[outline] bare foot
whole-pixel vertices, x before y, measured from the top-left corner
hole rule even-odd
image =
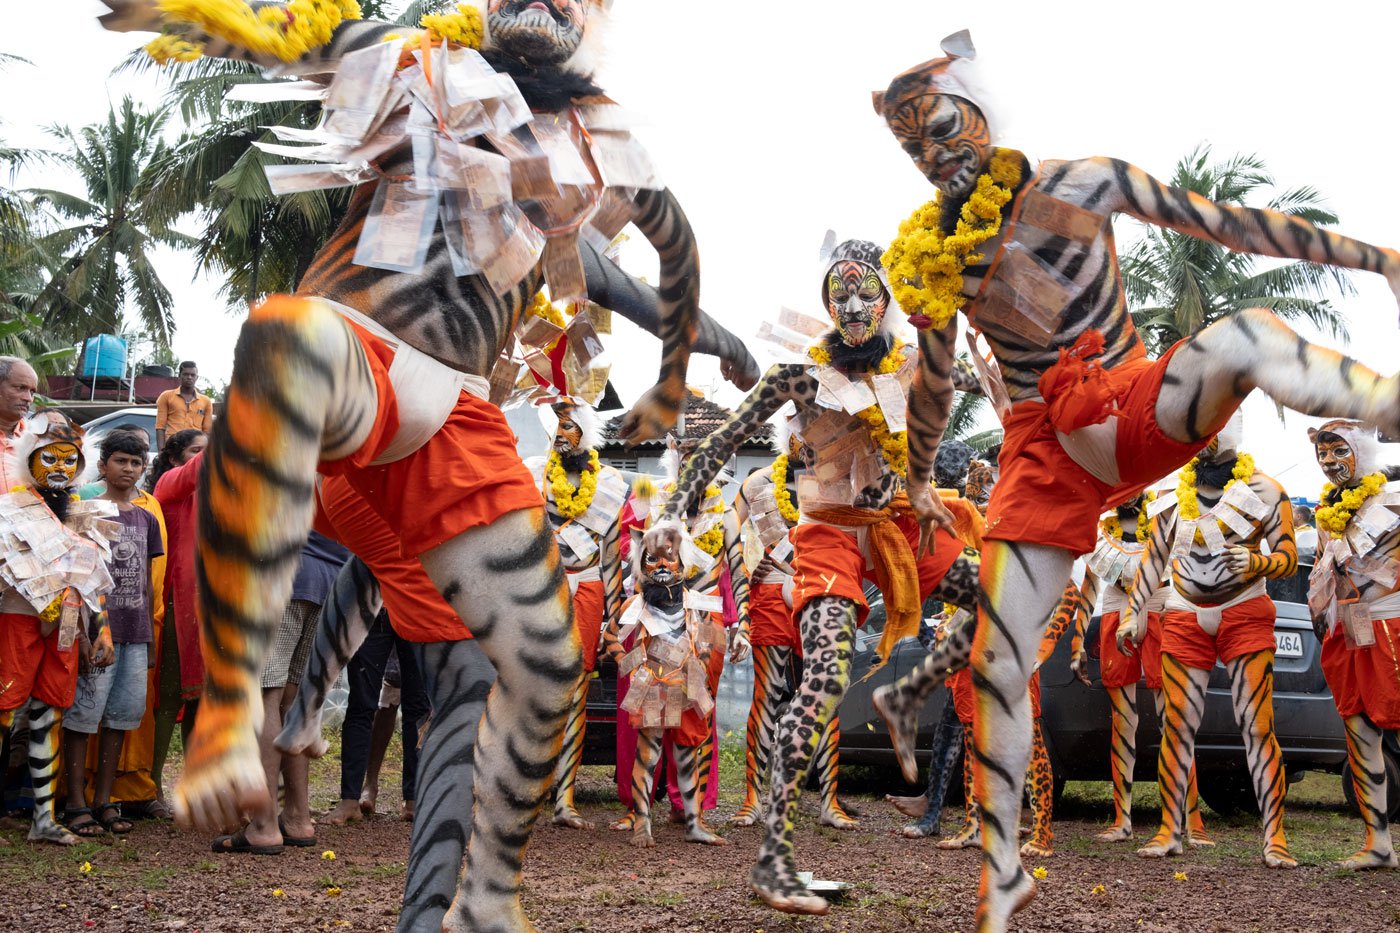
[[[1363,849],[1337,863],[1338,867],[1345,870],[1395,869],[1400,866],[1394,851],[1380,852],[1373,850]]]
[[[787,872],[793,876],[784,880],[780,878],[778,872],[772,864],[765,864],[764,856],[760,856],[760,861],[751,872],[750,885],[755,894],[771,908],[786,913],[813,915],[823,915],[829,911],[829,904],[824,898],[811,894],[795,877],[795,873]]]
[[[947,850],[980,847],[981,843],[980,827],[975,824],[966,824],[961,831],[954,836],[947,839],[940,840],[935,844],[938,848]]]
[[[590,831],[595,829],[595,825],[581,816],[574,807],[556,807],[552,820],[553,824],[580,830]]]
[[[650,831],[650,821],[637,820],[628,843],[635,848],[650,848],[655,847],[655,842]]]
[[[927,811],[928,801],[927,796],[923,795],[911,796],[899,796],[888,794],[884,798],[887,803],[892,804],[898,812],[911,818],[917,819],[923,817]]]
[[[689,828],[686,833],[686,841],[713,846],[729,845],[727,840],[713,832],[703,820],[697,820],[695,825]]]
[[[1188,830],[1187,837],[1188,844],[1193,848],[1212,848],[1216,846],[1215,841],[1208,836],[1203,828]]]
[[[411,800],[407,800],[402,803],[400,807],[399,814],[401,820],[407,822],[413,822],[415,814],[415,801]]]
[[[684,825],[686,822],[685,811],[672,808],[669,818],[669,823],[677,825]]]
[[[1036,883],[1028,873],[1018,867],[1018,875],[1011,887],[1004,887],[999,884],[991,886],[991,892],[977,908],[977,929],[986,933],[1006,930],[1011,916],[1023,909],[1033,900],[1036,894]]]
[[[79,837],[58,823],[47,813],[41,813],[34,818],[27,837],[30,842],[45,842],[65,846],[76,845],[82,841]]]
[[[271,803],[267,783],[247,706],[215,706],[206,700],[201,705],[185,762],[185,771],[173,799],[177,822],[183,829],[195,828],[208,832],[233,831],[240,826],[242,813],[268,808]]]
[[[909,839],[925,838],[938,834],[938,827],[932,824],[921,820],[920,822],[908,824],[903,827],[899,830],[899,835]]]
[[[1172,856],[1179,856],[1184,852],[1180,839],[1174,839],[1171,834],[1160,831],[1148,844],[1137,850],[1137,855],[1143,858],[1164,858]]]
[[[819,819],[820,824],[845,831],[852,831],[858,828],[858,822],[848,814],[838,805],[832,808],[824,808]]]
[[[364,817],[359,801],[351,799],[342,799],[322,818],[323,822],[332,825],[344,825],[351,822],[361,821]]]
[[[636,812],[630,812],[625,816],[609,823],[609,829],[616,831],[632,831],[637,821]]]
[[[282,730],[274,741],[275,748],[286,754],[304,754],[312,758],[322,757],[328,749],[329,743],[323,736],[321,712],[318,708],[314,714],[303,717],[301,704],[294,702],[287,712]]]
[[[1265,865],[1270,868],[1287,869],[1297,868],[1298,862],[1289,853],[1285,845],[1275,843],[1266,846],[1263,858]]]
[[[378,791],[377,786],[367,786],[362,791],[359,800],[359,808],[362,814],[366,816],[373,816],[376,811],[376,804]]]
[[[918,770],[914,744],[917,738],[919,710],[914,704],[900,701],[900,695],[893,685],[886,685],[877,689],[872,696],[872,704],[884,720],[904,778],[910,784],[916,783]]]
[[[1114,843],[1129,840],[1133,835],[1133,829],[1131,823],[1124,823],[1114,826],[1097,834],[1093,837],[1096,842],[1105,843]]]
[[[761,815],[756,805],[746,804],[733,816],[729,820],[730,825],[742,827],[755,825]]]
[[[1020,854],[1026,858],[1049,858],[1054,856],[1053,843],[1048,840],[1040,840],[1032,839],[1020,846]]]

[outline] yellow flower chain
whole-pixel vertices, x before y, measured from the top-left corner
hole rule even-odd
[[[572,487],[557,451],[551,451],[546,461],[546,476],[558,512],[564,519],[574,519],[586,512],[596,493],[600,463],[598,451],[594,450],[590,452],[588,468],[581,473],[578,488]]]
[[[1343,489],[1338,502],[1332,505],[1320,505],[1315,512],[1317,527],[1325,530],[1334,538],[1342,538],[1351,519],[1355,513],[1364,503],[1383,489],[1387,481],[1384,473],[1377,472],[1365,476],[1357,486]],[[1321,499],[1325,503],[1336,488],[1330,483],[1324,483]]]
[[[1023,154],[1015,150],[997,148],[989,163],[988,170],[978,178],[975,189],[963,205],[953,234],[944,236],[939,227],[942,193],[919,208],[899,225],[898,235],[880,261],[888,271],[891,291],[915,327],[942,329],[969,300],[963,293],[963,269],[984,259],[977,250],[1001,231],[1003,207],[1013,198],[1013,189],[1021,183]]]
[[[188,62],[201,57],[203,46],[178,35],[180,25],[188,25],[256,55],[271,56],[290,63],[313,49],[326,45],[341,22],[362,18],[357,0],[292,0],[285,6],[266,6],[255,10],[243,0],[157,0],[164,22],[176,30],[151,41],[144,50],[162,66],[172,60]]]
[[[457,3],[455,13],[447,12],[425,14],[420,21],[420,25],[429,32],[431,39],[435,42],[445,41],[473,49],[479,49],[484,38],[484,25],[481,13],[476,7],[465,3]]]
[[[908,476],[908,448],[906,431],[892,432],[887,425],[882,408],[877,404],[857,412],[856,417],[865,423],[871,437],[875,441],[892,472],[901,479]],[[906,345],[896,341],[890,352],[881,360],[876,370],[879,374],[892,374],[898,371],[904,363],[904,353]],[[830,350],[821,344],[808,348],[808,357],[819,365],[829,365],[832,359]]]
[[[1178,515],[1181,520],[1193,520],[1199,518],[1201,514],[1196,486],[1196,469],[1199,461],[1199,457],[1193,459],[1180,470],[1177,490],[1178,508]],[[1228,491],[1235,483],[1242,480],[1247,482],[1255,471],[1255,462],[1252,456],[1246,453],[1239,453],[1229,481],[1225,484],[1224,491]],[[1217,523],[1223,532],[1229,527],[1217,518]],[[1203,542],[1203,538],[1198,529],[1194,540]]]
[[[722,521],[694,539],[695,544],[703,551],[712,557],[718,557],[723,549],[724,543],[724,526]],[[722,514],[725,507],[719,487],[712,485],[706,487],[704,495],[704,501],[714,500],[716,504],[704,510],[711,514]]]
[[[1150,536],[1155,520],[1148,517],[1147,504],[1156,499],[1156,493],[1151,490],[1146,490],[1141,504],[1138,511],[1135,529],[1135,538],[1140,543],[1145,543]],[[1101,528],[1105,536],[1115,541],[1122,541],[1124,532],[1116,511],[1101,521]]]
[[[789,525],[794,525],[799,521],[800,513],[794,502],[786,480],[789,458],[788,454],[780,454],[774,461],[771,468],[774,495],[780,514]]]

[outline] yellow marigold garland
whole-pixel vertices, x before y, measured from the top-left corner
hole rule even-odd
[[[480,10],[468,3],[457,3],[455,12],[432,13],[423,15],[419,24],[430,33],[430,38],[435,42],[445,41],[474,49],[479,49],[484,38],[484,23]]]
[[[774,495],[780,514],[789,525],[793,525],[798,522],[800,515],[799,510],[793,501],[791,492],[787,485],[787,471],[790,457],[786,454],[780,454],[774,461],[771,468]]]
[[[1156,499],[1156,493],[1151,490],[1146,490],[1137,514],[1137,520],[1135,526],[1135,537],[1138,543],[1145,543],[1150,536],[1154,520],[1149,517],[1147,511],[1147,504]],[[1101,528],[1105,536],[1116,541],[1122,541],[1124,532],[1120,521],[1115,511],[1101,521]]]
[[[963,269],[984,259],[977,249],[1000,232],[1003,208],[1012,199],[1014,188],[1021,183],[1023,156],[1019,151],[997,148],[989,161],[988,170],[978,178],[975,188],[962,207],[954,232],[945,236],[939,226],[942,193],[913,212],[899,227],[898,235],[880,261],[888,271],[891,291],[915,327],[942,329],[969,300],[963,293]]]
[[[875,441],[892,472],[900,478],[906,478],[908,471],[908,456],[907,431],[890,431],[882,410],[877,403],[855,414],[866,425],[871,437]],[[881,360],[876,370],[879,374],[893,374],[903,365],[906,345],[896,342],[889,353]],[[808,348],[808,357],[820,365],[829,365],[832,359],[830,350],[821,344]]]
[[[712,557],[718,557],[723,550],[724,542],[724,525],[721,521],[694,539],[695,544],[703,551]],[[706,487],[703,501],[715,501],[714,505],[704,510],[711,514],[722,514],[725,507],[719,487],[712,485]]]
[[[1196,484],[1196,471],[1199,457],[1193,459],[1180,470],[1177,492],[1178,515],[1181,520],[1194,520],[1201,516]],[[1229,481],[1225,484],[1224,491],[1228,491],[1235,483],[1244,480],[1246,484],[1255,471],[1255,461],[1249,453],[1239,453]],[[1217,518],[1217,523],[1223,532],[1229,527]],[[1201,533],[1197,530],[1195,540],[1202,541]]]
[[[1343,489],[1337,502],[1331,505],[1320,505],[1315,512],[1317,527],[1326,531],[1334,538],[1342,538],[1351,519],[1357,510],[1369,499],[1382,491],[1387,481],[1384,473],[1377,472],[1365,476],[1357,486]],[[1324,504],[1337,488],[1330,483],[1324,483],[1321,499]]]
[[[596,492],[600,463],[598,451],[594,450],[590,452],[588,468],[581,473],[578,488],[572,487],[557,451],[551,451],[546,461],[546,476],[557,511],[564,519],[574,519],[586,512],[594,498]]]
[[[294,61],[313,49],[327,45],[340,22],[362,18],[357,0],[292,0],[284,6],[266,6],[255,10],[243,0],[157,0],[164,19],[177,34],[181,25],[188,25],[256,55],[275,57],[283,61]],[[202,55],[202,45],[167,33],[145,46],[147,53],[161,65],[173,60],[193,61]]]

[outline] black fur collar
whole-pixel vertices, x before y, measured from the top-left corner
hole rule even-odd
[[[533,110],[549,112],[563,110],[583,98],[600,96],[604,93],[591,77],[566,70],[556,65],[537,66],[495,50],[485,50],[481,54],[494,69],[512,77],[526,102]]]
[[[58,519],[62,522],[67,518],[71,504],[72,490],[68,489],[57,490],[44,487],[34,486],[35,491]]]
[[[1213,462],[1199,461],[1196,467],[1197,488],[1223,490],[1225,486],[1231,479],[1231,475],[1237,463],[1237,457],[1233,457],[1226,461],[1217,463]]]
[[[890,352],[892,345],[892,336],[880,332],[862,344],[852,347],[845,343],[838,332],[833,329],[823,337],[823,343],[831,355],[832,362],[838,369],[848,372],[870,372],[875,370],[880,362]]]
[[[559,461],[567,473],[582,473],[589,468],[591,460],[591,451],[583,450],[575,453],[559,453]]]
[[[685,589],[684,584],[678,583],[668,587],[651,583],[642,583],[642,590],[643,600],[650,606],[669,615],[683,608],[683,596]]]

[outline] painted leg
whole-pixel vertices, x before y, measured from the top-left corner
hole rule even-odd
[[[965,804],[965,819],[963,827],[953,837],[936,842],[937,847],[941,849],[956,849],[980,847],[982,843],[981,828],[981,814],[976,799],[974,779],[974,759],[973,738],[972,729],[964,726],[962,735],[963,757],[963,777]]]
[[[475,638],[448,642],[416,643],[411,646],[434,711],[419,755],[419,791],[405,881],[403,908],[397,926],[398,933],[438,933],[455,894],[468,838],[472,831],[472,809],[478,729],[496,673]]]
[[[206,676],[201,707],[186,754],[184,774],[173,801],[179,822],[208,831],[236,829],[242,812],[270,806],[255,733],[262,720],[259,672],[270,640],[289,599],[302,548],[312,521],[314,478],[319,460],[342,460],[363,445],[375,423],[377,400],[364,351],[346,322],[328,306],[306,299],[278,296],[252,308],[235,350],[234,373],[221,416],[214,424],[199,483],[198,570],[201,640]]]
[[[1132,796],[1133,776],[1136,760],[1136,733],[1139,719],[1136,702],[1136,684],[1120,688],[1107,688],[1111,706],[1111,747],[1110,758],[1115,816],[1113,827],[1094,836],[1096,841],[1107,843],[1123,841],[1132,838]]]
[[[1395,868],[1399,866],[1392,842],[1386,813],[1387,789],[1384,755],[1382,744],[1383,733],[1363,715],[1358,714],[1344,718],[1348,747],[1348,758],[1356,798],[1365,830],[1365,843],[1362,849],[1338,863],[1339,867],[1350,870],[1363,870],[1381,868]]]
[[[651,831],[651,808],[657,765],[661,757],[663,734],[661,729],[637,730],[636,756],[633,767],[631,784],[634,808],[628,816],[628,824],[625,828],[632,833],[630,844],[638,848],[652,848],[655,844]],[[612,828],[617,829],[624,828],[614,824]]]
[[[847,686],[854,645],[856,618],[855,604],[844,598],[818,597],[801,609],[798,618],[803,645],[803,682],[779,724],[775,737],[767,831],[749,880],[755,892],[766,904],[780,911],[805,914],[825,914],[829,908],[826,899],[811,894],[797,878],[792,838],[800,793],[808,775],[816,747]]]
[[[382,608],[382,599],[377,581],[364,563],[352,555],[351,559],[343,566],[322,608],[306,670],[293,701],[284,714],[282,730],[274,742],[277,748],[287,754],[304,754],[314,758],[324,755],[328,746],[323,736],[322,714],[326,700],[341,672],[360,649]]]
[[[761,795],[769,770],[773,737],[781,701],[787,696],[786,672],[794,649],[786,646],[753,646],[754,682],[753,694],[746,730],[745,797],[738,812],[728,821],[734,826],[752,826],[761,816]]]
[[[1216,844],[1207,834],[1201,809],[1197,781],[1197,770],[1193,755],[1191,762],[1187,782],[1186,813],[1186,842],[1193,848],[1213,848]],[[1163,690],[1153,688],[1152,695],[1159,724],[1165,722]]]
[[[703,814],[707,797],[710,790],[710,784],[716,752],[716,732],[717,726],[712,715],[708,723],[708,729],[702,742],[696,749],[696,770],[695,781],[698,793],[697,800],[699,812]],[[676,763],[678,789],[681,793],[683,814],[685,792],[680,783],[679,769],[680,762],[677,756]],[[672,747],[674,756],[676,747],[673,743]]]
[[[839,750],[840,738],[839,717],[833,716],[823,733],[815,754],[814,765],[822,798],[822,808],[819,820],[820,824],[843,830],[855,830],[859,823],[847,813],[838,799]]]
[[[497,671],[497,682],[486,701],[472,761],[476,770],[471,832],[457,894],[442,926],[444,933],[483,929],[530,930],[519,903],[522,859],[536,820],[549,801],[565,722],[582,670],[580,642],[572,622],[569,595],[556,546],[542,507],[511,512],[487,526],[474,527],[420,557],[426,573],[467,626]],[[414,824],[431,833],[434,824],[420,816]]]
[[[1240,726],[1245,745],[1246,756],[1260,809],[1264,840],[1264,863],[1271,868],[1293,868],[1298,864],[1289,854],[1283,826],[1284,801],[1286,793],[1286,777],[1281,750],[1275,736],[1272,697],[1274,651],[1266,650],[1234,659],[1225,665],[1231,680],[1231,692],[1236,720]]]
[[[880,687],[873,693],[873,705],[886,723],[897,759],[906,782],[913,783],[917,780],[918,767],[915,755],[919,714],[930,695],[950,675],[967,666],[970,660],[977,624],[975,620],[977,583],[982,557],[966,550],[953,564],[931,594],[967,611],[948,623],[950,628],[921,664],[895,683]]]
[[[1032,719],[1033,729],[1031,759],[1026,778],[1032,817],[1032,830],[1030,839],[1021,846],[1020,852],[1023,857],[1046,858],[1053,856],[1053,772],[1044,740],[1041,719]]]
[[[47,704],[31,699],[28,707],[29,729],[28,762],[34,797],[33,821],[28,836],[29,841],[43,841],[67,846],[79,843],[80,839],[61,825],[55,817],[54,798],[57,791],[59,747],[61,731],[58,712]]]
[[[1158,858],[1181,854],[1189,777],[1193,772],[1195,738],[1202,717],[1209,672],[1186,667],[1169,654],[1162,654],[1163,699],[1163,731],[1159,755],[1158,782],[1162,805],[1161,825],[1153,839],[1136,853],[1145,858]]]
[[[727,840],[713,833],[703,821],[702,809],[706,779],[710,763],[705,753],[706,743],[696,747],[679,746],[673,743],[671,747],[676,761],[677,778],[684,811],[687,841],[714,846],[728,845]],[[711,740],[707,745],[712,753],[714,745]]]
[[[575,808],[574,790],[577,773],[581,763],[586,725],[586,710],[589,680],[586,676],[580,682],[574,694],[569,715],[565,725],[563,744],[555,778],[556,783],[553,819],[554,824],[582,830],[591,830],[595,828],[593,823],[584,819]]]
[[[944,715],[935,734],[927,788],[925,793],[926,807],[918,821],[902,828],[901,833],[908,838],[921,838],[940,835],[942,813],[947,791],[965,735],[962,724],[958,720],[951,698],[945,706]]]

